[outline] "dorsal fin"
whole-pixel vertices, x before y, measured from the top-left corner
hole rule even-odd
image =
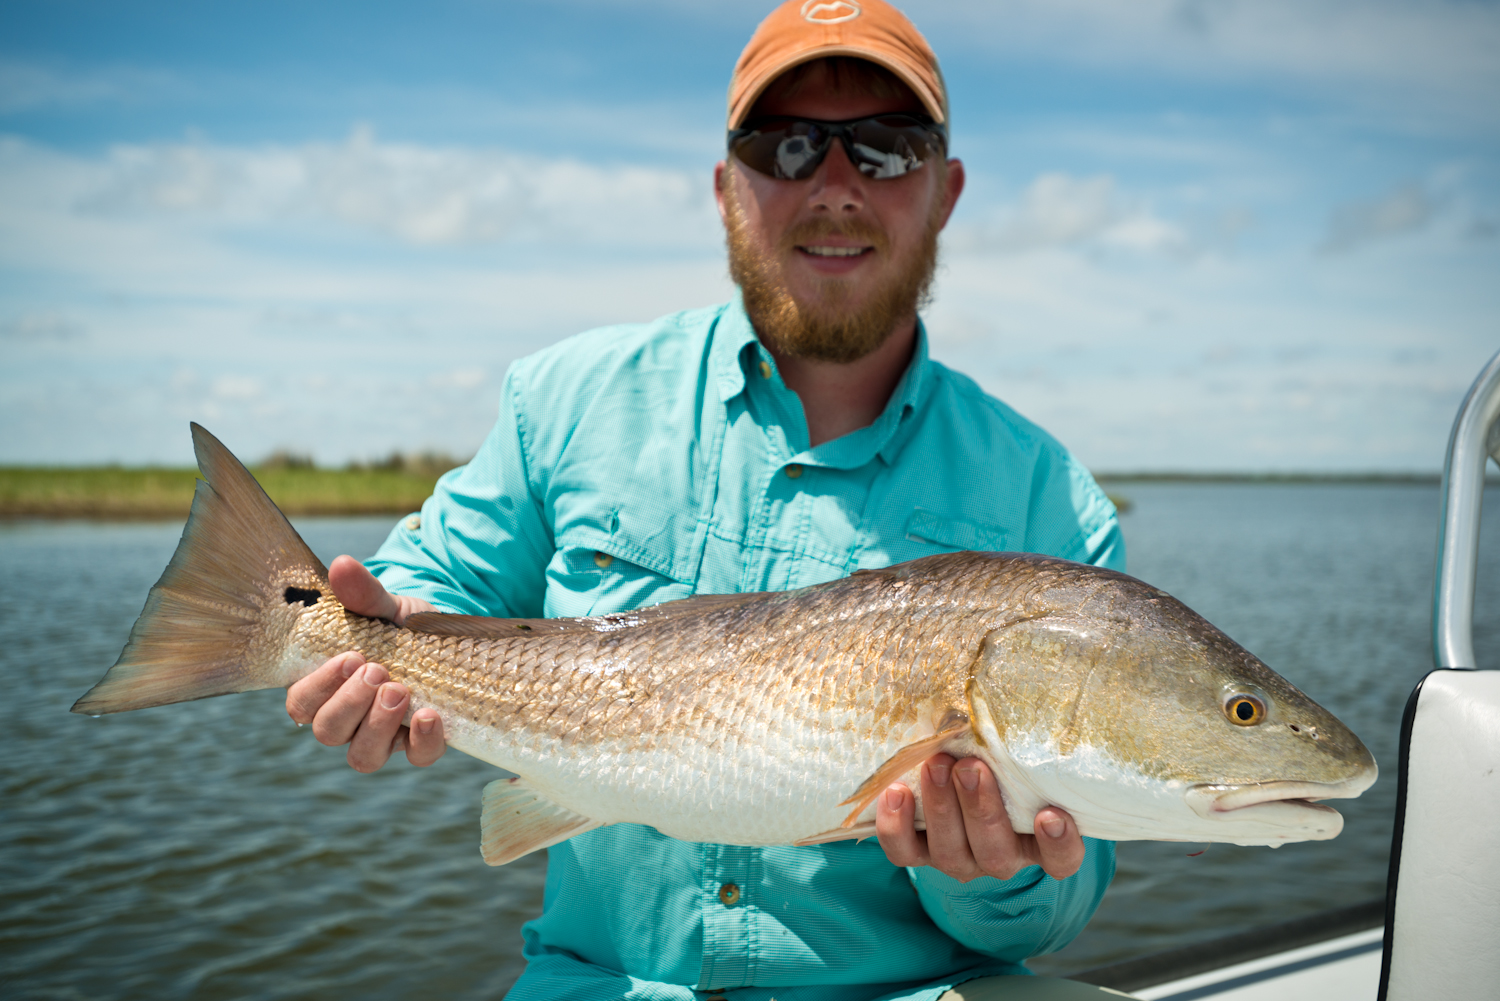
[[[433,612],[421,612],[409,616],[404,622],[405,627],[414,631],[432,635],[494,639],[561,634],[582,631],[593,631],[584,619],[543,619],[501,618]]]
[[[405,620],[405,628],[432,635],[466,637],[481,639],[507,639],[519,636],[544,636],[584,632],[607,632],[673,619],[685,615],[701,614],[720,608],[738,607],[766,597],[770,592],[716,595],[700,595],[635,610],[596,616],[548,619],[524,618],[501,618],[432,612],[415,613]]]
[[[638,610],[633,614],[654,619],[663,618],[674,618],[679,616],[701,613],[722,608],[739,607],[783,592],[749,592],[728,594],[702,594],[667,602]]]

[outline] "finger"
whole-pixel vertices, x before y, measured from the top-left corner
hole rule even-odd
[[[365,718],[381,684],[387,681],[389,676],[385,669],[377,663],[368,663],[353,673],[317,712],[312,721],[314,735],[319,742],[329,746],[338,746],[349,742]]]
[[[407,740],[407,756],[410,763],[418,767],[427,767],[437,761],[446,751],[446,743],[441,718],[435,709],[426,708],[414,713]]]
[[[298,724],[311,723],[319,710],[365,661],[359,653],[350,651],[330,659],[305,678],[289,686],[286,705],[289,716]]]
[[[397,682],[388,682],[381,685],[366,715],[351,739],[348,754],[348,762],[356,771],[373,772],[383,766],[399,742],[404,743],[402,720],[408,707],[409,693],[405,686]]]
[[[876,822],[877,839],[892,864],[905,867],[926,866],[929,860],[925,834],[915,830],[915,798],[903,782],[890,785],[877,799]]]
[[[1056,807],[1048,806],[1038,812],[1035,821],[1035,844],[1040,863],[1048,874],[1057,879],[1067,878],[1078,871],[1085,857],[1085,846],[1076,824],[1068,813]]]
[[[955,790],[952,771],[954,760],[949,754],[938,754],[927,760],[922,767],[922,799],[930,864],[951,877],[967,882],[981,873],[969,848],[961,807]]]
[[[335,559],[329,568],[328,577],[335,596],[344,607],[358,614],[372,617],[394,619],[399,611],[397,601],[366,567],[350,556],[342,555]]]
[[[989,767],[979,758],[967,758],[954,765],[955,785],[962,810],[968,845],[978,867],[986,874],[1007,880],[1025,866],[1037,863],[1022,838],[1015,833],[1005,808],[998,783]]]

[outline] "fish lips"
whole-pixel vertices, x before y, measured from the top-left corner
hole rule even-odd
[[[1343,822],[1338,811],[1313,801],[1357,797],[1375,781],[1377,771],[1373,768],[1336,783],[1283,780],[1233,785],[1199,784],[1188,789],[1185,796],[1188,806],[1204,820],[1240,825],[1249,824],[1285,829],[1289,835],[1295,830],[1298,837],[1313,839],[1333,838],[1341,831]]]

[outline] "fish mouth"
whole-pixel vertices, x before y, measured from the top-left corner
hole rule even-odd
[[[1337,815],[1336,811],[1315,801],[1357,797],[1375,781],[1376,771],[1372,768],[1348,779],[1332,783],[1284,780],[1232,785],[1202,784],[1191,787],[1186,794],[1187,803],[1203,819],[1227,819],[1226,815],[1273,805],[1283,811],[1289,808]]]

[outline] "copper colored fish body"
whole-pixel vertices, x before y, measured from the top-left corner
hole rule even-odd
[[[237,460],[196,424],[193,431],[204,479],[177,554],[151,594],[121,659],[74,710],[97,714],[292,683],[338,652],[356,649],[411,689],[413,709],[431,705],[442,713],[449,745],[516,773],[486,788],[482,838],[486,860],[498,864],[605,823],[638,822],[685,840],[749,845],[808,844],[873,834],[874,798],[891,782],[905,779],[915,791],[919,763],[938,751],[986,759],[1000,779],[1014,828],[1028,832],[1036,810],[1050,803],[1069,810],[1087,836],[1262,844],[1333,837],[1342,825],[1339,814],[1310,800],[1355,796],[1375,779],[1375,762],[1346,727],[1180,602],[1125,574],[1029,554],[953,552],[792,592],[700,597],[629,613],[570,620],[511,620],[425,613],[401,626],[351,613],[335,600],[323,568]]]

